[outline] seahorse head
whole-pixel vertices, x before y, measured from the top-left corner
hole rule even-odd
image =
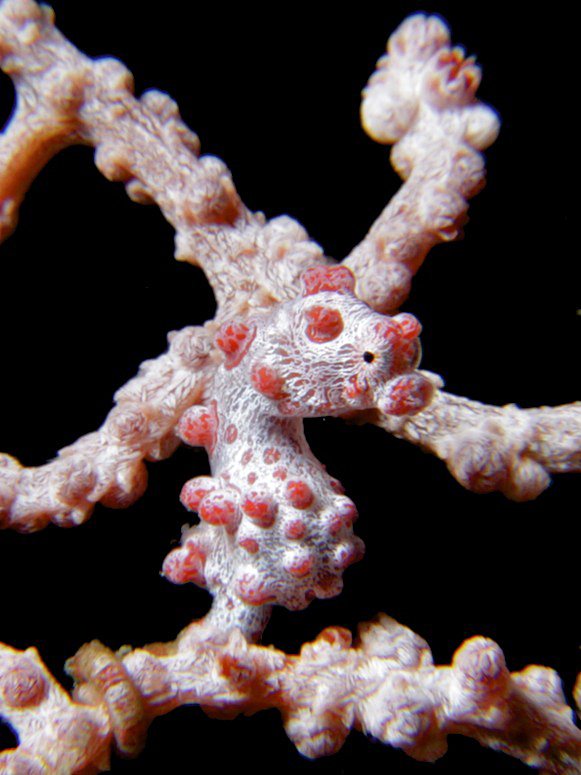
[[[416,370],[421,354],[419,340],[420,324],[414,316],[404,312],[391,317],[377,313],[354,295],[354,278],[348,268],[338,267],[317,267],[307,270],[303,276],[304,292],[302,297],[282,305],[260,325],[249,351],[251,383],[258,392],[272,400],[280,415],[309,417],[343,413],[352,410],[376,407],[385,413],[399,415],[415,413],[423,409],[430,400],[433,390],[430,381]]]

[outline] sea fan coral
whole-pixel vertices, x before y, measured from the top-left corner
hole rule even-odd
[[[523,406],[566,403],[577,398],[572,354],[578,341],[578,272],[567,240],[574,203],[571,189],[576,161],[566,111],[572,100],[562,79],[569,32],[561,22],[511,16],[474,18],[474,10],[440,8],[454,26],[454,38],[476,53],[486,72],[480,96],[498,106],[505,123],[500,138],[487,154],[490,183],[473,204],[465,240],[434,249],[415,281],[408,308],[422,321],[423,366],[443,375],[448,390],[496,405],[514,401]],[[331,255],[342,258],[361,237],[399,183],[387,165],[385,149],[369,141],[356,124],[357,98],[389,33],[412,8],[403,6],[306,23],[300,14],[271,25],[269,34],[245,8],[227,19],[211,9],[198,9],[195,25],[185,23],[181,7],[167,8],[169,21],[103,3],[90,21],[86,9],[54,2],[59,27],[82,51],[119,56],[137,75],[139,92],[154,85],[171,93],[202,140],[203,149],[226,159],[243,200],[254,210],[268,206],[267,217],[289,211]],[[447,663],[463,639],[479,632],[501,644],[511,671],[532,662],[557,668],[571,693],[578,662],[579,627],[572,606],[576,562],[568,519],[575,481],[560,477],[537,502],[517,505],[496,494],[476,497],[451,480],[442,463],[371,426],[349,426],[333,418],[308,421],[306,433],[316,454],[345,486],[361,513],[356,529],[367,545],[366,561],[347,570],[345,593],[295,614],[277,608],[264,639],[291,653],[330,623],[351,627],[384,609],[427,639],[438,663]],[[73,148],[56,157],[37,179],[22,208],[18,230],[2,247],[4,359],[2,446],[27,464],[40,464],[79,435],[98,426],[109,409],[113,392],[133,375],[139,363],[165,349],[164,332],[203,322],[212,315],[212,298],[200,270],[172,261],[173,232],[155,210],[138,207],[94,170],[89,149]],[[99,511],[84,527],[73,531],[48,530],[31,536],[2,533],[0,571],[5,591],[2,640],[20,649],[36,643],[52,672],[60,678],[63,658],[95,636],[112,647],[169,639],[208,607],[208,594],[191,586],[176,588],[156,574],[187,516],[177,498],[184,480],[207,472],[204,453],[183,448],[171,462],[151,465],[149,496],[126,512]],[[213,750],[215,767],[230,767],[250,750],[254,766],[274,750],[281,767],[343,768],[391,766],[399,772],[418,771],[420,764],[353,734],[337,757],[308,766],[290,746],[275,714],[264,714],[226,726],[193,708],[180,710],[153,725],[144,759],[114,764],[115,772],[175,770],[190,756],[193,736]],[[453,738],[441,772],[473,771],[476,760],[485,771],[526,772],[525,766]],[[559,78],[546,47],[559,38]],[[553,138],[547,144],[549,163],[538,151],[540,130]]]

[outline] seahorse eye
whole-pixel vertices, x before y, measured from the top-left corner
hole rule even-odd
[[[372,363],[375,359],[375,354],[369,351],[365,351],[363,354],[363,360],[367,363]]]

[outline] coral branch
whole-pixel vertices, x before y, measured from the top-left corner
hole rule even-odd
[[[95,164],[108,180],[124,182],[130,198],[142,204],[155,202],[176,231],[176,258],[202,267],[214,290],[219,305],[240,307],[242,294],[257,303],[270,304],[296,294],[301,271],[323,259],[319,247],[309,242],[305,231],[292,219],[283,216],[266,225],[263,214],[251,214],[240,200],[224,162],[208,154],[199,158],[199,138],[182,123],[176,104],[166,94],[153,90],[145,92],[138,101],[133,96],[133,77],[119,61],[109,58],[90,60],[75,49],[54,27],[54,15],[31,0],[3,0],[1,26],[3,67],[13,78],[18,94],[18,107],[0,144],[0,159],[8,174],[9,187],[0,192],[4,225],[0,238],[7,236],[16,224],[17,208],[26,190],[43,165],[60,149],[75,142],[95,146]]]
[[[441,391],[436,391],[430,406],[418,416],[400,418],[384,415],[377,421],[380,426],[400,437],[417,444],[444,460],[453,476],[466,488],[477,493],[499,491],[513,500],[522,501],[534,499],[550,485],[549,473],[581,472],[581,403],[535,409],[521,409],[513,405],[502,407],[489,406]]]
[[[449,667],[435,667],[427,642],[386,615],[360,626],[358,639],[352,648],[350,632],[342,628],[328,627],[311,643],[304,644],[299,656],[291,656],[275,649],[251,645],[236,630],[223,637],[209,636],[205,626],[191,625],[174,641],[116,655],[96,641],[84,646],[66,665],[76,682],[75,696],[78,706],[71,703],[32,650],[22,653],[4,647],[0,653],[0,709],[19,733],[20,745],[16,753],[5,752],[0,763],[6,768],[28,765],[33,772],[98,772],[108,768],[107,748],[113,732],[118,750],[128,756],[141,750],[150,720],[183,704],[200,703],[209,714],[230,717],[269,708],[280,709],[287,733],[302,754],[312,759],[338,752],[353,726],[421,761],[434,761],[446,752],[448,733],[467,735],[555,775],[581,773],[581,731],[574,725],[555,671],[532,665],[517,673],[508,673],[502,651],[494,641],[479,636],[469,639],[457,650]],[[32,723],[38,713],[53,721],[52,738]]]
[[[465,59],[462,48],[450,49],[449,31],[439,18],[416,15],[406,20],[389,40],[388,53],[378,61],[378,67],[365,90],[361,113],[364,127],[374,140],[394,145],[391,154],[392,164],[405,183],[373,225],[365,238],[344,261],[358,278],[357,294],[378,311],[389,312],[398,309],[409,293],[411,279],[434,244],[456,238],[466,217],[467,199],[477,193],[484,183],[483,157],[475,151],[488,147],[497,137],[498,121],[493,110],[476,100],[474,96],[480,81],[480,70],[471,58]]]
[[[17,313],[11,318],[6,304],[8,341],[27,323],[21,310],[29,307],[41,321],[25,338],[2,389],[31,369],[30,392],[7,400],[8,418],[34,443],[56,422],[74,439],[80,420],[72,397],[84,406],[98,400],[98,379],[115,357],[95,358],[82,333],[62,368],[38,368],[33,348],[41,349],[55,308],[65,308],[67,335],[94,318],[93,309],[128,311],[128,337],[118,340],[125,378],[152,347],[133,345],[159,318],[178,328],[168,349],[115,394],[116,405],[102,426],[38,468],[23,468],[10,456],[0,456],[0,525],[24,531],[85,521],[97,501],[116,507],[130,505],[145,488],[145,461],[168,457],[181,440],[209,451],[210,475],[204,473],[201,453],[177,458],[189,469],[171,480],[163,465],[151,472],[154,484],[150,509],[138,504],[114,529],[102,519],[72,535],[57,530],[26,538],[5,533],[0,570],[4,594],[3,637],[21,648],[47,631],[41,650],[52,671],[51,645],[66,654],[95,635],[119,647],[131,630],[135,643],[177,632],[208,600],[190,584],[180,591],[165,579],[209,587],[215,599],[208,615],[186,628],[176,641],[115,652],[95,641],[83,646],[67,665],[77,684],[72,702],[33,651],[0,647],[0,711],[18,735],[17,748],[0,756],[0,772],[95,773],[109,767],[109,747],[128,757],[140,752],[151,719],[183,704],[198,704],[211,716],[229,717],[262,709],[279,709],[289,737],[306,757],[337,752],[353,726],[419,760],[434,760],[445,752],[448,734],[460,734],[552,774],[580,773],[580,742],[556,672],[527,662],[566,660],[566,641],[579,642],[568,589],[573,589],[576,543],[551,528],[560,523],[559,485],[522,512],[493,494],[482,502],[457,487],[430,479],[429,459],[372,427],[351,429],[325,419],[306,431],[315,453],[329,464],[329,474],[308,449],[301,417],[343,416],[375,422],[446,461],[464,487],[525,500],[545,489],[551,473],[579,470],[579,403],[539,409],[490,406],[442,392],[435,374],[417,371],[419,321],[399,310],[414,274],[435,242],[452,240],[465,222],[466,200],[483,182],[483,163],[479,153],[496,135],[496,116],[473,96],[481,73],[460,49],[451,49],[444,23],[435,18],[414,17],[401,25],[366,90],[365,124],[381,142],[395,142],[394,165],[406,182],[337,274],[307,232],[287,215],[269,219],[243,205],[228,171],[214,156],[200,157],[197,137],[183,124],[174,102],[158,91],[134,99],[130,73],[114,59],[91,60],[69,45],[53,26],[52,15],[28,0],[0,0],[0,54],[14,80],[19,105],[0,140],[1,236],[14,228],[17,209],[32,179],[55,152],[73,143],[95,147],[98,168],[139,203],[156,202],[176,233],[176,257],[201,267],[212,286],[219,306],[215,320],[202,326],[185,274],[175,274],[170,293],[144,270],[150,255],[172,249],[152,243],[130,203],[112,231],[101,201],[77,196],[96,220],[77,239],[67,280],[74,278],[59,306],[55,290],[47,294],[38,267],[55,263],[47,235],[59,221],[46,201],[48,229],[27,226],[27,202],[21,220],[32,238],[38,230],[42,238],[33,249],[16,232],[4,252],[38,256],[19,286]],[[166,86],[188,50],[186,98],[193,92],[195,106],[215,74],[218,47],[233,56],[218,78],[212,108],[186,120],[209,139],[220,136],[213,150],[231,161],[245,201],[271,200],[275,213],[312,199],[311,231],[330,212],[330,239],[335,255],[346,255],[367,227],[356,221],[359,199],[377,214],[386,199],[383,180],[374,203],[371,169],[364,177],[348,180],[348,164],[363,169],[350,134],[333,136],[340,121],[329,108],[343,99],[340,72],[358,38],[354,13],[345,40],[325,29],[303,56],[333,43],[322,59],[317,109],[293,124],[299,99],[283,79],[286,65],[298,76],[297,34],[262,36],[252,45],[249,29],[237,26],[230,40],[223,18],[203,23],[211,9],[199,9],[194,26],[156,19],[152,45],[144,46]],[[551,270],[569,199],[550,197],[536,218],[528,187],[517,215],[517,195],[504,180],[502,207],[464,249],[485,273],[463,279],[463,263],[439,261],[438,274],[414,286],[429,347],[427,368],[479,376],[468,391],[490,401],[491,384],[508,392],[497,402],[562,403],[572,398],[545,390],[566,379],[572,339],[564,323],[574,284]],[[329,620],[353,623],[386,605],[428,637],[437,663],[450,660],[451,644],[483,631],[460,646],[449,667],[435,667],[426,642],[388,617],[363,625],[354,646],[347,630],[312,623],[322,615],[316,601],[285,628],[286,611],[276,611],[266,636],[286,651],[255,645],[275,603],[302,609],[312,598],[336,595],[342,585],[342,571],[360,555],[357,526],[376,571],[347,570],[352,596],[329,602]],[[230,730],[188,715],[180,733],[189,764],[200,745],[211,747],[218,770],[240,765],[240,745],[224,745]],[[406,761],[353,735],[332,766],[358,771]],[[240,736],[250,763],[280,742],[261,715]],[[529,64],[515,80],[515,54],[495,86],[510,83],[510,100],[535,82],[526,110],[538,103],[542,79],[531,77]],[[184,479],[181,503],[201,518],[182,529],[182,543],[171,550],[170,540],[187,516],[171,513]],[[144,765],[154,771],[170,770],[169,747],[150,743]],[[511,319],[491,312],[491,297],[507,285]],[[111,246],[129,231],[127,281]],[[115,30],[122,11],[116,6],[104,31],[95,17],[96,40]],[[260,79],[242,75],[241,63],[257,51]],[[307,179],[329,153],[334,175],[323,172],[319,186]],[[35,280],[49,301],[44,314],[30,299]],[[495,243],[505,212],[518,227]],[[99,273],[106,275],[111,294],[91,294]],[[540,397],[523,401],[515,371]],[[314,138],[324,126],[322,145],[300,146],[300,132]],[[131,16],[131,38],[142,47],[139,17]],[[540,272],[530,255],[547,239]],[[67,381],[59,402],[48,398],[60,378]],[[539,273],[539,302],[525,288]],[[253,98],[269,106],[263,128]],[[569,683],[578,662],[576,650],[564,672]],[[266,184],[260,197],[251,190],[262,171]],[[217,115],[215,128],[204,129],[204,112]],[[163,538],[148,528],[164,515]],[[171,47],[162,55],[159,41],[167,28]],[[39,175],[49,186],[56,159]],[[286,198],[296,172],[297,204]],[[437,317],[451,310],[447,328],[438,330]],[[23,634],[9,631],[19,610]],[[245,154],[253,168],[243,174],[238,158]],[[317,66],[306,65],[305,93]],[[72,234],[78,217],[69,214],[66,230]],[[90,362],[88,379],[81,377],[83,357]],[[309,161],[300,173],[298,146]],[[473,750],[460,770],[473,770]],[[490,758],[488,769],[500,773],[502,764]],[[273,106],[282,92],[280,117]]]
[[[110,413],[99,431],[85,436],[59,452],[59,458],[37,468],[23,468],[13,457],[0,454],[0,527],[10,527],[25,533],[43,528],[50,522],[63,526],[77,525],[88,519],[97,501],[114,508],[124,508],[140,497],[147,485],[147,473],[142,461],[146,457],[151,460],[159,460],[171,454],[179,442],[173,430],[183,412],[202,396],[210,346],[208,334],[201,328],[190,327],[169,335],[170,345],[169,352],[156,360],[142,363],[140,374],[115,394],[117,405]]]

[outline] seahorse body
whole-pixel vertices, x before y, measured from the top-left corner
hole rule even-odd
[[[186,443],[207,447],[213,476],[196,477],[185,484],[180,497],[187,509],[197,512],[202,522],[184,531],[181,546],[168,554],[162,571],[174,583],[190,581],[208,588],[215,597],[212,612],[222,628],[235,623],[250,635],[265,614],[258,609],[276,603],[293,610],[305,608],[312,599],[332,597],[342,591],[342,571],[363,556],[364,544],[352,531],[357,512],[338,481],[328,474],[310,451],[304,435],[302,419],[374,407],[395,415],[417,412],[431,399],[431,383],[415,370],[420,354],[418,338],[420,323],[406,312],[390,318],[375,312],[353,295],[354,278],[345,267],[317,267],[304,273],[305,295],[257,317],[223,324],[215,340],[226,356],[213,381],[210,406],[192,406],[182,417],[177,432]]]

